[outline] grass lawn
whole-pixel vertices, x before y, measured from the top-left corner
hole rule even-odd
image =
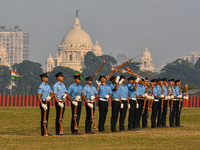
[[[66,108],[64,118],[63,120],[64,132],[66,135],[61,136],[55,135],[55,109],[53,106],[50,111],[48,129],[49,133],[54,134],[49,137],[44,137],[40,136],[40,111],[39,107],[0,107],[0,149],[58,149],[152,149],[156,150],[163,149],[170,149],[174,150],[178,149],[185,150],[191,149],[196,150],[200,149],[200,108],[188,108],[186,115],[182,110],[181,120],[181,124],[185,127],[181,128],[172,128],[150,129],[146,129],[138,131],[132,131],[117,133],[106,133],[102,134],[98,133],[93,135],[86,135],[86,134],[78,136],[76,135],[70,135],[71,108]],[[82,112],[80,121],[79,130],[80,132],[84,133],[85,121],[85,108],[82,108]],[[109,109],[106,122],[106,129],[110,130],[111,109]],[[95,122],[98,126],[98,108],[96,108],[95,116],[96,116]],[[148,121],[148,125],[150,128],[150,121]],[[127,116],[125,125],[127,126]]]

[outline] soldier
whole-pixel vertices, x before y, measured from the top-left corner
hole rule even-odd
[[[110,85],[112,92],[112,108],[111,123],[111,132],[119,132],[116,129],[117,119],[118,121],[118,116],[120,109],[120,97],[118,87],[119,87],[119,83],[118,83],[120,78],[118,75],[117,78],[114,74],[110,79],[110,81],[113,83]]]
[[[41,115],[41,136],[50,136],[50,134],[48,134],[47,129],[48,123],[49,111],[50,113],[49,100],[53,97],[53,93],[50,86],[47,84],[48,80],[48,78],[47,73],[45,73],[38,76],[42,77],[41,78],[42,82],[38,89],[38,93],[37,96],[40,103]]]
[[[156,119],[158,112],[159,97],[159,94],[156,87],[157,83],[157,80],[156,79],[152,79],[151,82],[152,86],[153,84],[153,90],[151,87],[151,92],[153,97],[154,97],[152,109],[151,120],[151,128],[156,128]]]
[[[122,108],[121,106],[120,113],[119,126],[119,130],[122,131],[126,131],[124,125],[125,120],[127,111],[127,108],[130,109],[129,97],[128,93],[128,89],[126,85],[125,86],[126,80],[126,79],[124,75],[122,75],[120,76],[120,80],[119,82],[121,83],[118,88],[119,90],[119,91],[121,102]]]
[[[92,76],[87,77],[85,78],[87,83],[87,85],[85,85],[83,90],[84,96],[84,100],[86,103],[86,113],[85,128],[85,133],[88,134],[95,134],[95,133],[91,131],[92,119],[91,113],[91,109],[93,109],[93,114],[94,116],[95,109],[95,105],[93,105],[93,103],[98,96],[98,93],[95,87],[93,86],[92,85],[93,81]]]
[[[99,109],[99,122],[98,126],[99,132],[109,133],[105,130],[104,125],[105,123],[108,110],[108,102],[110,97],[112,97],[112,92],[110,86],[109,87],[106,83],[106,79],[105,75],[101,74],[103,75],[100,75],[99,80],[101,82],[96,81],[97,85],[97,91],[99,94],[99,99],[98,103]]]
[[[132,76],[129,78],[128,79],[128,83],[129,81],[128,87],[129,99],[130,107],[129,111],[128,124],[128,130],[136,130],[136,109],[138,109],[138,107],[140,105],[137,104],[136,95],[137,85],[139,84],[137,84],[140,79],[141,78],[139,78]],[[136,107],[136,103],[138,106]]]
[[[176,84],[175,88],[174,103],[174,107],[175,107],[174,109],[175,113],[174,111],[175,117],[176,122],[175,120],[175,126],[179,127],[183,127],[184,126],[180,125],[180,118],[182,106],[183,101],[182,103],[182,97],[181,84],[180,80],[175,80],[175,84]],[[180,104],[180,108],[179,106]]]
[[[56,114],[55,127],[56,125],[56,135],[62,135],[64,134],[62,130],[63,130],[62,127],[62,122],[64,114],[65,108],[65,99],[68,93],[67,92],[67,88],[66,90],[65,84],[62,83],[64,78],[63,74],[61,73],[63,72],[60,72],[55,75],[56,79],[57,77],[57,81],[53,86],[53,91],[55,100]]]
[[[82,133],[79,133],[77,128],[76,130],[75,128],[74,128],[76,124],[74,123],[77,122],[77,126],[78,128],[81,112],[81,107],[82,103],[81,101],[81,97],[83,97],[83,90],[81,85],[79,84],[81,80],[81,75],[79,72],[78,74],[74,76],[74,82],[73,84],[69,86],[68,91],[69,94],[68,97],[71,102],[71,109],[72,113],[71,124],[71,129],[72,135],[82,135]],[[76,110],[75,107],[77,107],[77,111],[74,110]],[[76,112],[76,116],[74,116],[75,114]]]

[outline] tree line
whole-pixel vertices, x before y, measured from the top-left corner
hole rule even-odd
[[[126,69],[126,67],[130,67],[133,71],[141,76],[151,79],[160,77],[161,78],[165,77],[170,78],[181,79],[182,84],[189,83],[189,89],[194,89],[199,87],[200,83],[200,58],[195,65],[187,61],[179,59],[167,64],[161,71],[160,73],[155,73],[147,71],[143,72],[139,69],[140,62],[131,62],[125,65],[122,69]],[[17,71],[17,73],[21,75],[22,79],[13,79],[15,84],[12,88],[12,94],[24,95],[37,94],[38,87],[41,83],[41,79],[40,79],[39,75],[43,73],[42,65],[39,63],[25,60],[22,63],[13,65],[12,68]],[[108,58],[108,60],[95,78],[95,80],[98,80],[99,74],[103,74],[107,75],[111,73],[111,68],[116,66],[117,61],[114,57],[107,55],[95,56],[93,52],[89,52],[85,55],[84,60],[85,60],[84,65],[82,71],[83,76],[85,77],[89,76],[93,76],[98,69],[102,64],[104,60]],[[75,74],[76,70],[70,69],[72,68],[59,66],[54,68],[51,72],[48,72],[49,76],[49,82],[48,82],[51,87],[56,83],[56,79],[55,74],[59,72],[63,72],[64,76],[64,83],[67,88],[73,83],[73,77]],[[11,70],[6,66],[0,66],[0,94],[10,94],[9,86],[11,83]],[[83,79],[80,84],[84,86],[87,83]],[[115,75],[121,75],[123,72],[116,72]],[[124,75],[128,78],[132,75],[126,74]],[[111,83],[108,81],[109,85]],[[96,83],[94,82],[95,87]]]

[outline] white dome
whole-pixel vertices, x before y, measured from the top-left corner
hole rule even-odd
[[[97,40],[96,43],[94,47],[93,46],[93,51],[96,51],[101,52],[102,50],[102,49],[99,45]]]
[[[7,54],[6,48],[4,48],[2,42],[0,45],[0,54],[2,54],[6,53]]]
[[[72,46],[77,45],[86,45],[88,48],[88,46],[92,48],[93,46],[90,36],[89,37],[88,33],[81,29],[80,23],[78,18],[76,18],[75,21],[73,29],[68,33],[65,35],[62,41],[62,44],[60,45],[67,45],[71,46],[72,44]]]
[[[144,51],[142,56],[145,57],[151,57],[151,53],[149,52],[147,46],[145,50],[146,51]]]

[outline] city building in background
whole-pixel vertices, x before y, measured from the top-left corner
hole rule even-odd
[[[189,56],[183,56],[183,59],[188,61],[189,62],[193,63],[191,64],[196,64],[197,61],[200,57],[198,52],[191,52],[191,55]]]
[[[0,43],[0,65],[2,65],[10,67],[9,63],[8,62],[8,54],[5,48],[4,48],[2,43]]]
[[[143,53],[142,58],[141,56],[141,61],[140,70],[143,71],[148,71],[155,72],[154,65],[152,62],[152,59],[150,51],[149,53],[147,46],[145,50]]]
[[[100,56],[103,55],[102,49],[99,45],[97,41],[96,42],[94,46],[88,33],[81,29],[80,20],[79,22],[78,16],[76,16],[74,24],[73,29],[64,36],[61,43],[58,47],[58,51],[54,59],[51,55],[51,53],[47,59],[46,63],[47,67],[47,72],[51,71],[54,67],[59,66],[69,67],[70,68],[81,72],[84,62],[84,57],[87,52],[92,51],[96,56]]]
[[[16,63],[20,63],[24,60],[29,60],[29,34],[27,33],[22,32],[21,28],[18,26],[16,26],[12,29],[6,29],[6,27],[4,26],[0,26],[0,42],[2,45],[6,50],[8,56],[8,60],[7,60],[10,67]]]

